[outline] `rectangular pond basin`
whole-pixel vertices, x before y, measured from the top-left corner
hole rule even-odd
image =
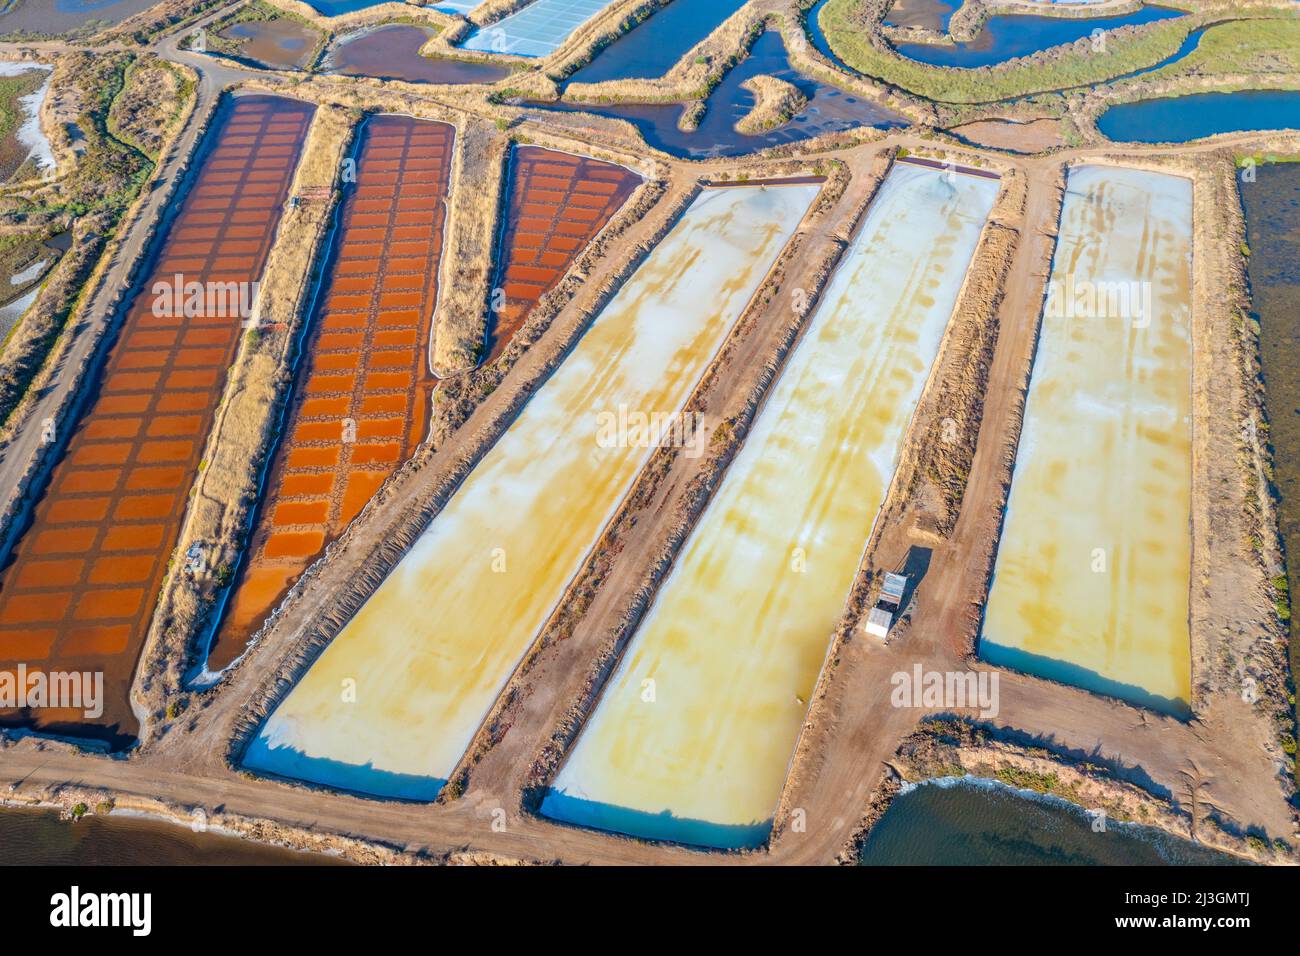
[[[889,174],[801,340],[701,521],[694,528],[542,805],[542,813],[556,819],[646,838],[728,848],[756,846],[766,840],[814,686],[895,469],[904,435],[919,400],[998,186],[996,181],[899,163]]]
[[[591,83],[630,78],[653,78],[663,76],[691,49],[710,35],[727,19],[744,5],[748,0],[673,0],[667,6],[656,9],[643,21],[599,51],[590,62],[570,77],[570,81]]]
[[[610,4],[612,0],[534,0],[517,12],[472,32],[461,45],[466,50],[534,57],[543,57],[552,53],[562,45],[573,32],[593,18]]]
[[[379,587],[268,718],[246,750],[245,767],[374,795],[426,800],[435,797],[455,767],[502,688],[553,610],[653,450],[645,441],[608,441],[603,423],[623,410],[676,415],[804,215],[819,186],[763,186],[705,189],[587,330],[582,338]]]
[[[585,157],[523,144],[513,148],[493,290],[499,299],[490,318],[484,350],[487,362],[499,357],[543,295],[556,286],[589,243],[599,233],[642,181],[640,176],[625,167]]]
[[[176,543],[211,425],[258,281],[272,245],[315,107],[283,96],[240,96],[223,107],[206,138],[194,179],[143,278],[96,378],[87,385],[93,394],[78,420],[0,576],[0,672],[25,663],[30,671],[104,673],[104,713],[93,719],[72,710],[0,711],[0,724],[33,727],[44,732],[103,738],[115,746],[129,743],[138,727],[129,702],[130,683]]]
[[[245,554],[207,658],[210,672],[219,672],[237,658],[291,585],[356,516],[391,473],[407,459],[427,431],[433,380],[428,361],[455,130],[448,124],[380,114],[366,121],[356,157],[356,181],[342,204],[328,262],[305,338],[294,390]]]
[[[1190,180],[1162,173],[1084,165],[1070,172],[1010,495],[979,647],[985,660],[1180,716],[1188,714],[1191,682],[1189,632],[1191,437],[1191,312],[1192,188]]]

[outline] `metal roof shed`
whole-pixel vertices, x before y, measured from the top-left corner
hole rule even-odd
[[[900,605],[908,581],[907,576],[888,572],[885,574],[880,597],[896,605]]]

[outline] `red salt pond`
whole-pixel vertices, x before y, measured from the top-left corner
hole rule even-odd
[[[366,122],[357,158],[357,183],[343,203],[332,257],[306,337],[294,391],[245,558],[208,654],[207,669],[219,672],[239,656],[272,609],[330,541],[339,535],[425,435],[434,380],[427,366],[455,129],[451,125],[381,114]]]
[[[0,671],[102,672],[104,689],[103,714],[93,718],[80,709],[37,708],[0,710],[0,725],[31,728],[43,733],[99,738],[118,748],[129,744],[139,727],[129,704],[129,688],[186,508],[187,498],[241,332],[241,317],[224,309],[200,309],[200,315],[170,314],[154,284],[172,284],[179,273],[185,282],[251,284],[261,277],[314,110],[310,104],[273,95],[237,97],[223,108],[205,142],[205,155],[142,283],[107,354],[104,366],[91,384],[91,397],[0,575]]]
[[[494,289],[503,290],[502,304],[489,328],[486,345],[487,361],[497,359],[539,299],[557,285],[581,252],[614,215],[641,182],[641,176],[622,166],[533,146],[519,146],[512,157],[508,194],[509,198]]]

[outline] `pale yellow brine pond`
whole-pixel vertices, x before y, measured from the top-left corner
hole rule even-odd
[[[1192,235],[1192,185],[1182,177],[1121,168],[1086,166],[1071,170],[1003,534],[983,632],[980,655],[991,661],[1179,715],[1187,713],[1191,681],[1189,631],[1191,417],[1190,264]]]
[[[653,450],[637,433],[608,429],[606,422],[642,414],[676,415],[816,196],[817,185],[707,189],[630,279],[399,564],[268,720],[244,757],[246,765],[291,777],[388,796],[430,800],[453,770],[498,694]]]
[[[710,506],[689,539],[543,804],[543,813],[567,821],[653,838],[722,847],[751,846],[765,841],[817,676],[891,479],[906,429],[920,396],[998,186],[994,180],[899,164],[890,172],[803,338]]]

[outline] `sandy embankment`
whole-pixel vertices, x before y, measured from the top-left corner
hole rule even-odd
[[[310,23],[325,32],[327,36],[386,21],[399,20],[426,23],[442,32],[460,22],[458,18],[448,15],[430,7],[395,0],[332,16],[322,14],[303,0],[263,0]]]
[[[485,337],[491,278],[494,272],[496,239],[503,198],[504,178],[510,141],[487,120],[467,116],[457,130],[454,164],[448,202],[450,210],[446,230],[446,251],[442,258],[439,300],[430,360],[433,373],[442,379],[471,370],[478,362]]]
[[[951,127],[950,132],[978,146],[1027,154],[1039,153],[1065,145],[1059,119],[1041,118],[1024,121],[997,119],[980,120]]]

